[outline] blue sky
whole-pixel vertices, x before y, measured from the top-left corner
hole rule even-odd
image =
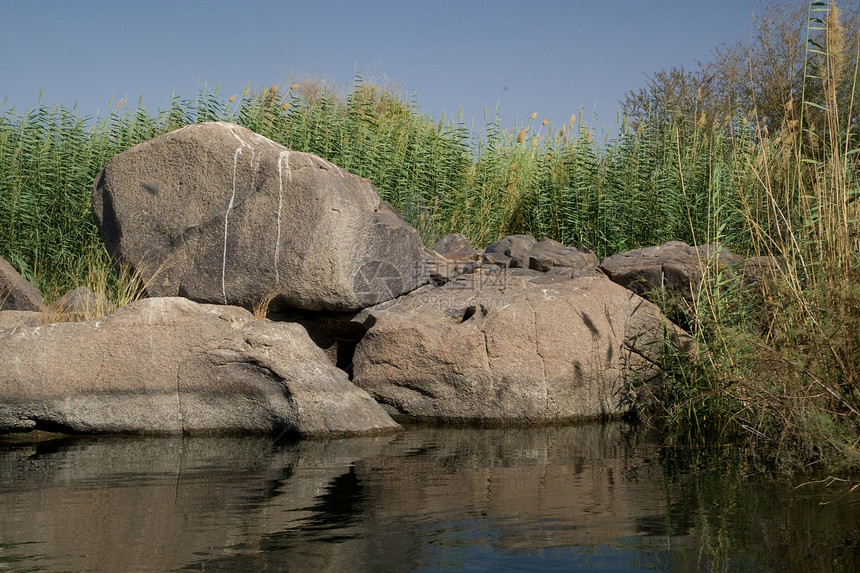
[[[42,91],[42,104],[76,104],[83,115],[103,115],[124,96],[134,106],[142,95],[144,107],[154,111],[174,93],[191,98],[204,84],[228,97],[246,88],[260,89],[276,84],[284,86],[308,76],[321,77],[346,93],[356,73],[371,81],[395,83],[403,92],[416,97],[421,109],[437,118],[462,111],[467,122],[482,126],[485,107],[491,114],[497,105],[506,128],[527,119],[534,112],[560,126],[581,108],[598,129],[615,125],[619,101],[629,91],[643,86],[648,73],[673,66],[694,67],[722,43],[748,42],[752,12],[761,8],[760,0],[482,0],[362,1],[314,0],[266,2],[176,1],[95,2],[91,1],[0,0],[3,28],[0,40],[0,101],[19,110],[35,106]]]

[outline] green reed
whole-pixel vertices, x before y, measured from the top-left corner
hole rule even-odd
[[[694,234],[707,235],[700,212],[712,203],[716,164],[723,167],[731,158],[717,131],[691,131],[684,125],[671,125],[659,132],[622,130],[617,140],[597,142],[587,124],[572,121],[557,132],[547,121],[503,130],[497,117],[476,132],[458,118],[437,120],[420,112],[417,103],[392,89],[360,82],[344,99],[321,88],[309,98],[296,89],[271,88],[258,93],[225,98],[214,92],[203,92],[193,99],[172,98],[167,108],[154,113],[120,102],[107,117],[96,122],[66,108],[41,106],[20,114],[6,109],[0,116],[0,221],[0,255],[8,259],[51,298],[81,282],[92,260],[107,262],[89,211],[89,196],[93,178],[111,156],[138,143],[194,122],[221,120],[239,123],[292,149],[315,153],[373,182],[378,192],[419,229],[428,246],[448,232],[463,232],[479,247],[510,233],[528,233],[594,249],[601,255],[673,239],[692,241]]]

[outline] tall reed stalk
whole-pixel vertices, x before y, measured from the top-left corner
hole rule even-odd
[[[752,141],[744,130],[740,143],[736,131],[733,145],[736,199],[733,207],[742,217],[742,235],[726,237],[733,246],[746,247],[745,252],[766,257],[751,283],[749,274],[735,277],[735,288],[716,290],[716,276],[707,282],[698,310],[699,328],[705,333],[703,359],[710,369],[706,384],[691,395],[685,407],[699,416],[708,413],[707,397],[720,396],[723,419],[749,437],[766,458],[777,463],[807,464],[818,462],[858,464],[860,439],[860,298],[858,256],[858,197],[857,129],[846,110],[841,110],[835,87],[846,84],[844,74],[851,74],[852,95],[856,86],[858,57],[845,54],[838,8],[832,3],[812,2],[809,13],[807,58],[801,110],[788,105],[782,128],[773,139],[754,121]],[[822,93],[823,100],[813,101],[809,93]],[[854,62],[854,70],[846,68],[848,58]]]

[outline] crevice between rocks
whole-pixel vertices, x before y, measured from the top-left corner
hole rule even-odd
[[[177,406],[181,431],[183,435],[186,433],[185,422],[185,414],[183,406],[182,394],[180,386],[179,367],[178,365],[174,371],[176,391],[177,397]]]
[[[526,297],[528,303],[532,314],[532,323],[533,327],[535,351],[537,355],[541,360],[542,366],[542,373],[545,381],[547,377],[546,359],[541,352],[540,345],[537,322],[537,310],[534,305],[533,302]]]
[[[375,318],[366,314],[362,316],[360,312],[311,311],[294,310],[274,313],[269,313],[268,318],[275,322],[287,322],[296,323],[305,328],[314,344],[325,352],[332,364],[347,374],[349,381],[353,380],[354,357],[357,346],[376,322]]]

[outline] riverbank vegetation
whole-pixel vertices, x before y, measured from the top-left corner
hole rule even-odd
[[[90,214],[90,192],[95,175],[110,157],[133,145],[194,122],[220,120],[238,123],[293,149],[315,153],[373,182],[382,198],[392,203],[421,234],[427,246],[451,231],[463,233],[478,247],[508,234],[525,233],[591,249],[601,256],[678,239],[695,245],[716,242],[746,257],[768,257],[755,284],[705,261],[705,280],[683,311],[699,343],[697,357],[666,365],[673,376],[653,415],[680,439],[744,437],[763,462],[780,466],[860,464],[860,295],[858,171],[858,13],[815,1],[807,6],[771,6],[754,24],[756,33],[750,45],[725,46],[697,70],[671,69],[652,75],[644,89],[630,93],[623,105],[626,115],[616,137],[602,141],[579,113],[557,127],[535,114],[525,124],[504,130],[498,117],[475,129],[457,118],[434,118],[420,112],[417,102],[392,87],[358,80],[345,96],[317,80],[230,96],[205,91],[190,99],[175,97],[167,108],[154,113],[119,102],[107,117],[94,121],[64,107],[39,106],[28,111],[0,110],[0,253],[51,300],[79,284],[99,284],[117,303],[134,294],[130,279],[116,277]]]

